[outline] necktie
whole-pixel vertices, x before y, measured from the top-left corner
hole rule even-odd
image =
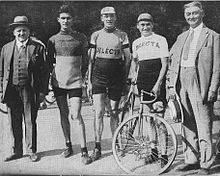
[[[189,49],[190,49],[190,45],[194,37],[194,29],[188,37],[186,42],[184,46],[183,55],[183,59],[186,60],[188,59]]]

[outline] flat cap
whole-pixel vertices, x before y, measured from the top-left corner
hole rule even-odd
[[[148,13],[144,13],[140,14],[137,20],[137,22],[142,21],[149,21],[153,22],[153,20],[152,16]]]
[[[105,7],[101,10],[101,14],[107,14],[111,13],[115,14],[115,10],[114,7]]]

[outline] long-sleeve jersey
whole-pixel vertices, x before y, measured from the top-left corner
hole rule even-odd
[[[52,67],[53,63],[55,63],[55,67],[52,71],[52,85],[56,87],[67,89],[80,88],[82,87],[82,77],[85,73],[87,69],[88,65],[87,57],[86,57],[88,45],[88,42],[86,36],[80,33],[76,32],[66,33],[61,31],[57,34],[51,37],[48,42],[47,47],[47,54],[49,63]]]

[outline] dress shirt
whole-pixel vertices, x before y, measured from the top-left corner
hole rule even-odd
[[[25,46],[25,48],[28,41],[28,39],[23,42],[19,42],[21,41],[16,40],[16,44],[19,52],[22,46]]]
[[[190,35],[194,30],[194,37],[190,45],[188,56],[188,59],[186,60],[183,59],[183,57],[182,55],[181,62],[181,66],[186,67],[195,67],[196,53],[196,49],[199,38],[203,27],[203,23],[200,24],[200,25],[195,28],[191,28],[191,26],[189,30],[189,35],[187,36],[191,36]]]

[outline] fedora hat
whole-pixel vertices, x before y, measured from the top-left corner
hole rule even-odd
[[[175,122],[183,122],[183,111],[182,106],[179,100],[177,99],[169,99],[168,103],[168,107],[169,113],[171,117],[171,119]]]
[[[16,16],[14,19],[13,23],[9,24],[9,27],[24,26],[30,26],[29,21],[28,23],[28,18],[25,16]]]

